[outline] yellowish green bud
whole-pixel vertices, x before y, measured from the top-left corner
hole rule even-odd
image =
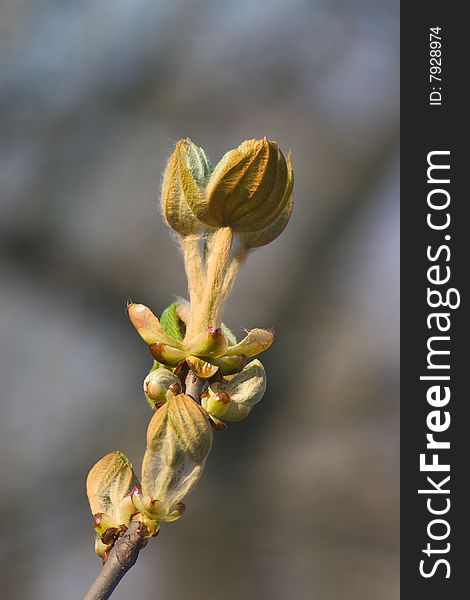
[[[169,399],[154,415],[150,422],[147,433],[147,445],[142,467],[142,482],[141,493],[133,494],[133,502],[137,509],[143,511],[149,517],[158,520],[173,520],[182,514],[179,504],[195,485],[201,474],[212,443],[212,430],[200,406],[188,395],[179,395]]]
[[[125,455],[118,450],[107,455],[95,464],[88,474],[86,485],[88,498],[92,514],[103,513],[119,525],[124,524],[128,521],[126,498],[138,481],[133,471],[131,464]]]
[[[163,214],[169,226],[183,236],[196,234],[202,229],[202,224],[190,209],[190,203],[198,203],[203,197],[206,183],[211,171],[211,166],[202,148],[197,147],[190,139],[186,138],[179,141],[176,145],[175,149],[168,162],[164,175],[162,191],[162,208]]]
[[[161,522],[172,522],[178,520],[185,513],[185,506],[183,502],[178,502],[170,508],[162,502],[149,496],[144,496],[141,491],[136,488],[132,494],[132,500],[136,510],[146,518],[150,520]]]
[[[93,525],[98,538],[95,544],[95,548],[97,555],[103,557],[106,550],[112,547],[117,536],[126,528],[135,512],[130,493],[132,488],[136,486],[138,481],[127,458],[123,453],[116,451],[107,455],[95,464],[88,474],[86,485],[88,498],[92,514],[94,515]]]
[[[162,404],[166,402],[171,397],[181,393],[181,383],[179,377],[169,370],[164,368],[159,368],[150,372],[145,379],[143,385],[144,393],[151,408],[155,410]]]
[[[230,403],[230,396],[225,392],[221,390],[215,391],[210,389],[209,391],[205,392],[201,395],[201,404],[206,411],[212,416],[218,418],[222,418],[227,411],[229,407]]]
[[[230,227],[237,232],[257,232],[273,224],[282,212],[291,197],[293,177],[291,167],[287,165],[286,161],[276,142],[264,138],[260,140],[247,140],[238,147],[226,153],[216,166],[210,176],[204,195],[188,197],[188,202],[193,212],[199,220],[213,227]]]
[[[250,413],[252,409],[262,398],[265,392],[266,386],[266,374],[263,365],[259,360],[256,359],[246,365],[242,371],[232,376],[225,377],[221,382],[215,382],[211,384],[206,392],[201,396],[201,404],[210,415],[218,419],[222,418],[227,421],[238,421],[243,419]]]

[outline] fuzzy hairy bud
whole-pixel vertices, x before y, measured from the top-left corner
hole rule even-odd
[[[244,141],[240,146],[227,152],[213,169],[202,148],[195,145],[188,137],[178,142],[169,160],[165,171],[162,190],[162,210],[167,223],[183,237],[200,234],[208,226],[217,228],[230,227],[239,234],[242,243],[247,250],[269,244],[282,232],[290,218],[293,204],[293,190],[294,178],[290,154],[286,160],[277,143],[266,138],[259,140],[252,139]]]
[[[204,408],[211,416],[228,421],[238,421],[243,419],[250,413],[252,409],[262,398],[266,389],[266,374],[263,365],[259,360],[255,359],[249,363],[237,374],[225,377],[221,382],[212,382],[207,391],[201,396],[201,403]]]
[[[202,225],[190,208],[191,204],[199,202],[203,196],[205,185],[211,171],[211,166],[202,148],[195,145],[188,137],[178,142],[169,160],[164,174],[162,190],[162,212],[169,226],[181,235],[186,236],[199,233]]]
[[[128,458],[118,450],[107,455],[97,462],[89,472],[86,483],[87,494],[91,511],[94,517],[93,524],[97,538],[95,549],[99,556],[103,556],[105,551],[110,548],[121,531],[128,525],[135,510],[130,494],[131,490],[139,484]]]
[[[160,405],[164,403],[170,398],[181,393],[181,383],[179,377],[169,370],[165,368],[161,367],[150,372],[145,379],[143,385],[144,393],[151,408],[154,410]]]
[[[192,398],[186,395],[179,395],[169,399],[154,415],[150,422],[147,433],[147,445],[142,466],[142,482],[141,493],[132,499],[137,509],[143,511],[149,517],[161,521],[176,520],[182,513],[180,503],[196,484],[201,474],[212,444],[212,430],[200,406],[196,404]]]
[[[291,198],[293,183],[293,176],[290,160],[288,165],[276,142],[265,139],[260,140],[247,140],[238,147],[226,153],[216,166],[211,174],[203,197],[188,199],[191,209],[199,220],[213,227],[230,227],[236,232],[258,232],[272,225],[281,214]]]

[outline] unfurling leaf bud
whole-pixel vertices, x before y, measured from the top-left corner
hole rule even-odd
[[[244,419],[250,412],[255,404],[257,404],[263,397],[266,387],[266,374],[263,366],[259,360],[255,359],[244,367],[242,371],[232,376],[225,377],[221,382],[215,382],[210,385],[207,391],[201,396],[201,404],[210,415],[228,421],[238,421]]]
[[[249,331],[245,337],[240,342],[233,346],[230,346],[225,353],[226,356],[232,356],[241,355],[247,357],[252,357],[262,352],[270,347],[274,339],[274,334],[272,331],[256,328]]]
[[[190,139],[186,138],[179,141],[176,145],[175,149],[168,162],[164,175],[162,191],[162,208],[163,214],[169,226],[181,235],[186,236],[199,233],[202,227],[202,223],[196,217],[190,208],[190,204],[199,202],[203,196],[205,185],[211,171],[211,166],[202,148],[197,147]]]
[[[103,556],[103,543],[106,548],[111,547],[117,536],[129,523],[132,515],[136,512],[131,499],[130,490],[138,484],[137,478],[127,457],[118,450],[107,455],[95,464],[88,474],[86,485],[88,498],[92,514],[94,515],[94,528],[102,543],[96,543],[96,551],[99,556]]]
[[[218,418],[222,418],[229,408],[230,401],[230,397],[225,391],[217,391],[218,387],[215,391],[211,389],[201,395],[201,403],[204,409],[212,416]]]
[[[167,333],[157,318],[147,306],[141,304],[130,303],[127,308],[129,317],[132,323],[141,337],[149,346],[159,343],[164,344],[176,349],[181,348],[181,342]]]
[[[201,408],[188,395],[179,395],[169,399],[154,415],[149,424],[147,435],[147,446],[142,465],[142,492],[133,497],[134,506],[146,515],[159,521],[172,521],[181,516],[182,512],[180,503],[196,484],[201,474],[212,443],[212,430]]]
[[[162,367],[154,370],[149,373],[143,383],[144,393],[151,408],[154,410],[160,405],[164,403],[171,397],[181,393],[181,383],[179,377],[169,370]]]
[[[126,497],[137,483],[137,478],[134,473],[131,464],[125,455],[117,450],[104,457],[93,466],[88,475],[86,484],[87,490],[87,494],[92,514],[104,513],[112,517],[118,517],[121,503]],[[125,523],[124,519],[121,523]]]
[[[193,212],[199,220],[213,227],[230,227],[237,232],[257,232],[272,225],[281,214],[291,198],[293,183],[293,176],[290,160],[288,165],[276,141],[262,140],[247,140],[238,147],[226,153],[216,166],[210,176],[204,195],[199,197],[195,195],[186,198]]]

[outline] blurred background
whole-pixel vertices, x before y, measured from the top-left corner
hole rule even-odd
[[[398,118],[399,8],[398,0],[278,0],[225,2],[212,0],[42,0],[3,0],[0,5],[0,375],[1,386],[0,461],[2,473],[0,557],[2,598],[46,600],[81,598],[101,566],[94,553],[91,519],[85,493],[86,472],[102,456],[115,448],[125,452],[139,469],[150,412],[140,387],[152,360],[128,320],[124,309],[127,298],[150,305],[157,314],[186,288],[182,261],[159,213],[159,188],[164,164],[178,138],[190,136],[214,161],[247,138],[268,136],[293,153],[296,205],[290,224],[279,240],[252,255],[237,282],[223,319],[237,332],[255,326],[276,328],[276,344],[262,357],[268,373],[267,395],[248,419],[217,433],[202,481],[187,500],[187,513],[180,522],[164,526],[114,594],[113,599],[224,600],[267,598],[275,600],[398,599]]]

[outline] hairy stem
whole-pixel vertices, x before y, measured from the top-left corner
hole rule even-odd
[[[236,277],[241,267],[245,261],[248,255],[248,251],[245,247],[241,247],[231,260],[228,268],[226,274],[222,289],[222,295],[225,299],[229,294],[233,285]]]
[[[107,600],[111,595],[118,584],[124,576],[132,567],[135,563],[142,548],[146,545],[147,541],[141,534],[138,523],[131,523],[125,533],[119,537],[111,551],[108,558],[83,600]]]
[[[217,230],[212,236],[209,242],[208,257],[206,271],[205,288],[201,303],[195,305],[191,304],[191,320],[186,333],[186,339],[189,339],[209,327],[220,327],[221,315],[225,298],[223,294],[225,278],[230,264],[232,244],[233,240],[233,230],[229,227],[224,227]]]
[[[204,288],[205,276],[202,252],[200,246],[200,240],[199,236],[194,235],[184,237],[181,241],[181,246],[183,251],[185,267],[188,281],[188,288],[190,303],[198,305],[201,301]]]

